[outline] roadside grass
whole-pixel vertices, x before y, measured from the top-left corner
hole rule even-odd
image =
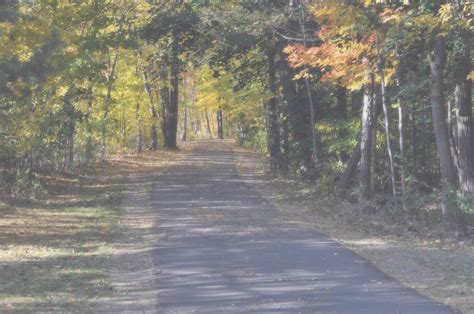
[[[108,255],[113,253],[110,245],[120,214],[120,205],[125,187],[126,179],[120,176],[106,177],[102,173],[95,176],[42,177],[49,194],[40,200],[14,204],[14,208],[3,213],[0,218],[0,308],[9,311],[29,312],[44,311],[68,311],[87,310],[90,306],[90,300],[102,295],[114,292],[107,281],[107,271],[104,266]]]
[[[115,254],[119,223],[123,211],[121,207],[126,193],[129,176],[141,171],[158,171],[175,160],[181,158],[182,152],[161,151],[154,153],[145,153],[139,156],[117,157],[107,162],[96,164],[86,169],[80,169],[77,174],[56,176],[42,175],[41,182],[47,193],[37,200],[25,200],[12,203],[5,202],[0,204],[0,311],[13,312],[87,312],[93,310],[96,299],[111,297],[116,292],[110,279],[109,260]]]
[[[445,238],[440,237],[440,228],[433,227],[434,230],[417,230],[417,225],[414,227],[406,224],[386,221],[382,220],[383,213],[367,214],[360,214],[356,205],[334,199],[327,199],[321,198],[313,187],[308,187],[292,180],[280,180],[276,179],[271,181],[274,197],[274,201],[278,207],[290,212],[315,225],[317,229],[373,262],[379,269],[406,285],[435,300],[448,304],[457,309],[462,313],[474,313],[474,239],[465,238],[459,240],[452,236]]]

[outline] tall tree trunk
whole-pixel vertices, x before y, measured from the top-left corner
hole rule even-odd
[[[398,125],[399,139],[400,161],[400,168],[401,190],[402,206],[404,211],[407,212],[406,195],[406,187],[405,164],[405,150],[404,123],[405,119],[403,107],[401,98],[398,101],[398,117],[399,121]]]
[[[85,156],[85,165],[89,164],[93,157],[93,135],[92,124],[90,120],[91,119],[90,117],[92,113],[93,99],[93,88],[91,85],[88,90],[88,111],[86,115],[86,121],[87,137],[84,156]]]
[[[179,91],[179,62],[177,53],[177,44],[173,44],[170,62],[170,82],[171,90],[170,88],[169,106],[167,111],[166,122],[166,129],[167,127],[165,146],[170,149],[177,149],[177,137],[178,115]]]
[[[306,75],[304,79],[310,110],[311,133],[312,145],[312,157],[313,163],[315,167],[313,172],[315,177],[317,169],[319,166],[319,160],[317,148],[317,137],[315,127],[315,106],[312,94],[309,80]],[[303,42],[304,48],[307,48],[307,43],[306,20],[306,15],[304,6],[300,2],[301,16],[299,21],[300,23],[301,30],[303,37]],[[305,70],[308,71],[307,67]]]
[[[218,138],[220,139],[224,139],[223,121],[223,112],[220,108],[217,112],[216,117],[217,115],[217,130]]]
[[[455,95],[455,99],[457,111],[456,119],[457,123],[458,156],[459,168],[458,174],[460,190],[466,194],[474,194],[474,126],[472,108],[472,80],[465,79],[471,70],[470,52],[468,47],[466,47],[462,55],[463,67],[465,71],[461,80],[456,86]]]
[[[151,115],[151,122],[150,133],[151,139],[150,150],[155,151],[158,149],[158,139],[157,126],[158,116],[155,103],[153,96],[151,85],[149,81],[147,72],[143,69],[142,74],[145,90],[149,100],[149,111]],[[140,131],[141,133],[141,128]]]
[[[345,121],[347,120],[347,91],[346,87],[341,85],[337,85],[336,88],[336,106],[339,117]],[[339,134],[340,138],[344,138],[348,136],[348,131],[346,126],[345,126],[340,129]],[[340,160],[344,163],[348,161],[349,157],[347,153],[348,152],[342,151],[340,153]]]
[[[451,101],[448,101],[447,104],[447,119],[446,119],[448,131],[448,136],[450,147],[451,152],[452,156],[456,171],[457,170],[459,169],[458,152],[456,146],[456,142],[455,137],[453,131],[454,133],[452,122],[452,105]]]
[[[167,130],[166,134],[167,138],[165,144],[167,148],[173,149],[177,148],[177,140],[178,106],[179,79],[177,76],[179,74],[173,70],[170,81],[171,85],[169,107],[167,113],[167,117],[166,126]]]
[[[282,104],[280,110],[281,116],[280,121],[281,119],[281,137],[282,149],[280,161],[279,172],[284,177],[288,176],[289,172],[289,161],[290,149],[289,136],[288,115],[287,104]]]
[[[267,113],[267,119],[268,146],[270,158],[270,168],[273,174],[278,174],[279,165],[280,161],[280,138],[278,120],[276,86],[275,63],[275,50],[271,48],[267,50],[268,72],[268,86],[270,93],[270,97],[266,105]]]
[[[374,195],[376,188],[376,175],[377,157],[377,153],[376,149],[377,141],[378,121],[380,112],[381,111],[382,103],[381,93],[376,89],[374,84],[374,106],[372,107],[373,113],[373,125],[372,132],[371,149],[370,172],[370,187],[371,195]]]
[[[112,91],[114,83],[116,67],[118,60],[118,51],[115,49],[113,57],[110,57],[109,62],[109,71],[106,78],[107,84],[107,90],[106,97],[104,103],[104,111],[102,121],[102,128],[101,149],[101,156],[104,160],[106,156],[107,128],[107,120],[110,109],[110,107],[112,100]]]
[[[430,61],[431,77],[431,95],[432,109],[433,125],[438,152],[441,170],[442,204],[442,212],[443,222],[446,228],[449,229],[455,226],[457,218],[457,209],[454,200],[454,190],[456,186],[457,180],[456,172],[453,158],[450,149],[448,128],[446,121],[446,114],[444,108],[445,97],[444,94],[444,70],[446,59],[445,45],[443,37],[437,33],[433,40],[433,49]]]
[[[153,106],[152,110],[152,123],[150,129],[150,135],[151,139],[150,150],[152,151],[156,151],[158,148],[158,132],[156,123],[157,117],[157,115],[156,111]]]
[[[187,78],[183,77],[182,82],[182,89],[183,109],[183,116],[182,133],[181,140],[185,142],[187,139],[187,101],[188,101],[186,93],[187,93],[186,79]]]
[[[312,180],[315,176],[315,168],[314,161],[312,157],[311,138],[311,124],[309,116],[309,107],[301,90],[301,82],[297,82],[293,81],[294,73],[292,69],[285,63],[282,75],[283,79],[283,95],[287,104],[289,129],[291,137],[290,143],[291,147],[290,152],[290,160],[294,169],[303,177]]]
[[[361,138],[360,136],[358,142],[356,145],[347,164],[346,168],[342,174],[338,179],[336,187],[336,195],[343,196],[346,192],[350,185],[351,180],[356,172],[361,156]]]
[[[143,143],[142,124],[142,120],[140,110],[140,105],[138,102],[136,105],[136,110],[135,112],[136,116],[136,120],[137,124],[136,125],[137,129],[136,146],[136,150],[138,154],[141,154],[143,150]]]
[[[89,122],[87,122],[87,132],[88,134],[86,142],[84,155],[85,157],[85,163],[86,165],[89,164],[93,157],[93,145],[92,130],[91,123]]]
[[[183,131],[181,139],[183,142],[187,141],[187,131],[188,125],[187,127],[188,121],[188,116],[187,118],[188,112],[187,107],[187,103],[184,103],[183,106]]]
[[[396,196],[395,170],[394,166],[393,155],[391,144],[388,111],[387,104],[387,100],[385,84],[384,62],[384,58],[380,51],[378,36],[377,37],[377,44],[376,42],[377,49],[378,69],[380,77],[381,82],[380,82],[382,102],[382,106],[384,115],[384,120],[386,141],[388,157],[389,157],[390,175],[393,196]]]
[[[161,66],[159,74],[161,83],[159,87],[159,95],[161,106],[161,128],[163,139],[163,143],[166,148],[166,143],[168,136],[168,126],[167,128],[168,121],[167,117],[169,108],[170,98],[170,91],[168,87],[169,77],[169,70],[167,66]]]
[[[209,138],[212,139],[211,125],[210,124],[209,115],[206,109],[205,113],[206,125],[208,133]]]
[[[372,75],[364,88],[364,94],[362,114],[361,145],[360,172],[359,171],[360,194],[361,201],[369,200],[371,197],[371,157],[372,145],[373,145],[372,141],[374,125],[374,105],[375,101],[374,96],[374,79]]]

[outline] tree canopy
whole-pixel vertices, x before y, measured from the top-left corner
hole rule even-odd
[[[389,195],[408,214],[415,212],[417,196],[440,192],[442,217],[446,226],[460,226],[464,216],[474,213],[474,127],[472,117],[472,54],[473,2],[462,0],[365,1],[175,0],[34,1],[8,0],[0,3],[0,167],[13,174],[2,180],[14,180],[20,172],[71,171],[122,152],[178,148],[180,139],[211,137],[234,137],[242,145],[250,146],[267,155],[273,175],[297,177],[318,184],[324,193],[348,197],[355,194],[362,203],[373,201],[377,195]]]

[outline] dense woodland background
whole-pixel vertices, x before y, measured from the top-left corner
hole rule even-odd
[[[0,6],[0,191],[5,202],[27,197],[38,197],[44,192],[40,178],[47,173],[75,172],[117,154],[177,148],[177,140],[233,137],[242,145],[253,147],[268,157],[271,172],[277,176],[297,178],[315,183],[323,196],[337,195],[360,203],[361,215],[376,210],[395,211],[400,220],[423,219],[422,212],[430,209],[438,218],[428,223],[464,233],[472,232],[472,217],[474,213],[474,128],[472,116],[472,59],[471,52],[474,5],[467,0],[357,1],[238,0],[182,0],[170,1],[148,0],[2,0]]]

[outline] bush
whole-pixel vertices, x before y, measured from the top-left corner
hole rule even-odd
[[[468,214],[474,214],[474,196],[472,195],[464,195],[463,193],[459,192],[458,191],[456,199],[456,202],[461,211]]]
[[[256,150],[261,154],[266,155],[268,154],[267,143],[267,134],[265,131],[261,130],[255,134],[255,136],[244,142],[243,145],[245,147],[252,148]]]
[[[24,198],[35,199],[41,196],[44,192],[43,187],[38,177],[38,175],[29,169],[24,170],[18,170],[17,173],[16,178],[11,190],[12,196],[15,198]]]

